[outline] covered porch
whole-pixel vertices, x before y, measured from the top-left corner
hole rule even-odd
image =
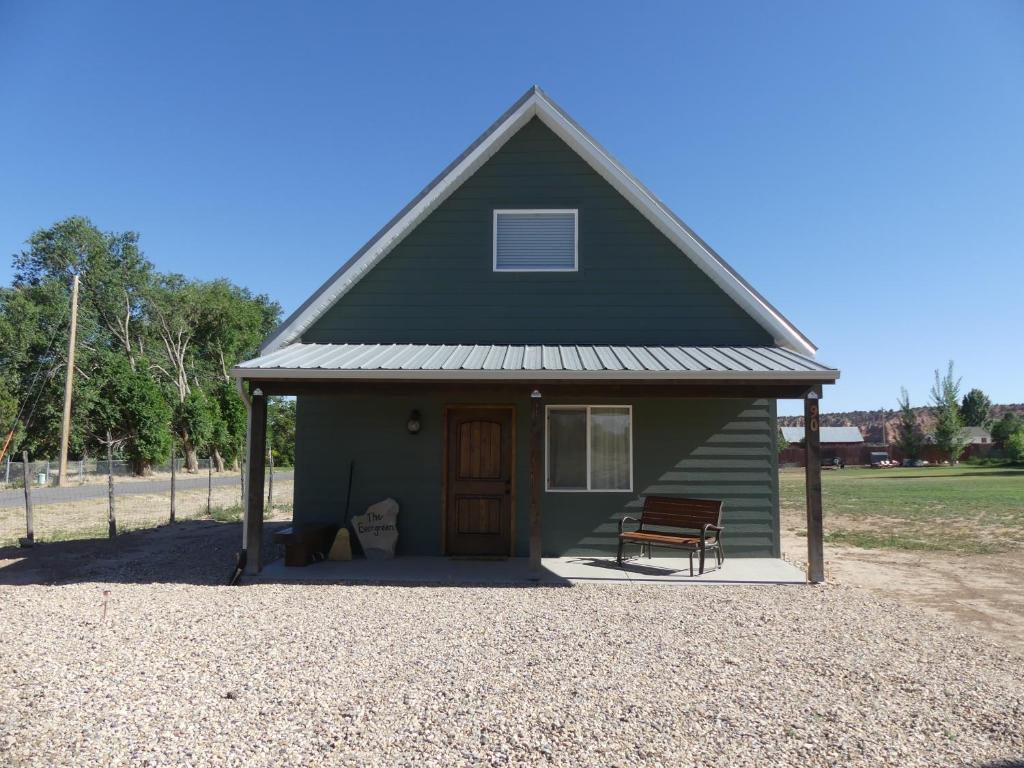
[[[638,433],[630,447],[639,481],[615,495],[617,508],[636,506],[647,493],[658,493],[649,466],[662,458],[646,445],[681,435],[706,412],[738,410],[760,403],[757,462],[740,448],[717,448],[717,453],[740,453],[731,466],[756,463],[762,491],[777,508],[775,444],[775,400],[801,399],[807,420],[807,479],[808,581],[823,582],[818,410],[823,384],[835,382],[838,372],[787,350],[775,348],[575,347],[297,344],[241,365],[233,371],[249,406],[248,479],[243,537],[246,572],[257,575],[262,569],[264,459],[266,452],[266,397],[294,395],[302,402],[352,404],[324,414],[325,430],[354,439],[369,433],[365,413],[386,410],[377,403],[428,403],[421,416],[434,435],[421,438],[411,464],[425,464],[432,483],[405,490],[407,502],[413,494],[420,513],[407,521],[406,531],[435,537],[422,510],[436,510],[442,544],[434,554],[474,554],[453,549],[449,535],[452,503],[448,467],[450,408],[508,408],[512,467],[504,482],[509,516],[508,546],[501,560],[470,563],[446,557],[424,558],[415,550],[388,563],[356,561],[290,569],[298,580],[317,579],[313,572],[340,579],[417,581],[416,572],[428,581],[446,583],[461,573],[471,583],[489,568],[493,579],[516,579],[524,572],[532,582],[609,581],[615,583],[691,581],[688,568],[680,568],[672,550],[655,550],[655,560],[630,561],[619,569],[612,558],[574,550],[561,557],[547,557],[562,552],[566,521],[581,507],[609,507],[609,493],[554,493],[545,459],[546,407],[565,408],[567,402],[628,404],[637,411]],[[703,583],[776,583],[792,581],[795,569],[762,547],[759,557],[745,557],[741,546],[727,555],[724,569],[691,579]],[[665,474],[685,475],[706,499],[731,493],[721,485],[741,476],[742,468],[717,473],[714,461],[696,459]],[[734,535],[745,525],[742,497],[750,494],[750,482],[726,508],[726,553],[731,519]],[[395,450],[379,450],[380,461],[409,447],[395,443]],[[613,537],[607,515],[601,526],[605,542]],[[304,469],[301,455],[297,457],[297,482]],[[720,484],[702,483],[706,475]],[[284,570],[275,563],[271,575]]]

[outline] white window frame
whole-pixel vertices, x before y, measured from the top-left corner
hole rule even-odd
[[[549,208],[545,209],[494,209],[492,220],[492,271],[498,273],[566,273],[579,271],[579,245],[578,236],[579,232],[578,209],[560,209]],[[541,213],[573,213],[574,230],[573,267],[569,269],[519,269],[499,268],[497,261],[497,227],[499,214],[538,214]]]
[[[634,479],[634,449],[633,405],[621,404],[563,404],[545,405],[545,491],[552,493],[633,493]],[[591,489],[591,410],[606,408],[627,409],[629,421],[629,484],[627,488],[619,489]],[[586,488],[551,488],[550,483],[550,414],[552,410],[579,410],[584,408],[586,415]]]

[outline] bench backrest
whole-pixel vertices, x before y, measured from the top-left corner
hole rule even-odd
[[[642,520],[643,527],[649,525],[663,527],[695,528],[700,529],[706,524],[720,525],[721,513],[725,502],[713,500],[658,496],[646,496],[644,502]]]

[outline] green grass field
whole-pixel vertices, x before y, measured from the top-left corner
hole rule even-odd
[[[1005,551],[1024,546],[1024,468],[961,465],[957,467],[940,467],[881,469],[850,468],[822,471],[826,542],[870,548],[987,553]],[[784,520],[793,520],[804,511],[804,470],[780,471],[780,499]]]

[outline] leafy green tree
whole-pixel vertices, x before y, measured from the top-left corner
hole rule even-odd
[[[195,388],[189,390],[183,401],[178,403],[174,413],[174,430],[180,438],[185,449],[188,469],[193,472],[198,471],[197,451],[208,452],[212,447],[217,427],[218,416],[216,406],[202,389]]]
[[[294,466],[295,458],[296,416],[296,400],[274,397],[268,401],[268,429],[272,454],[276,466]]]
[[[920,458],[921,449],[924,442],[924,435],[918,424],[916,415],[910,403],[909,395],[905,387],[901,387],[900,395],[898,399],[899,418],[895,443],[901,450],[907,459],[915,460]]]
[[[1006,440],[1005,445],[1007,456],[1010,460],[1016,463],[1024,463],[1024,427],[1011,434]]]
[[[777,447],[780,452],[788,448],[790,445],[789,441],[786,438],[781,428],[778,428],[777,433]]]
[[[966,426],[984,427],[989,425],[990,420],[991,402],[981,389],[973,388],[963,398],[960,408],[963,421]]]
[[[931,390],[932,410],[936,420],[935,431],[935,441],[940,450],[948,455],[950,464],[956,463],[968,443],[959,407],[961,379],[955,377],[953,361],[949,361],[947,371],[944,375],[940,376],[939,371],[935,370],[935,380]]]
[[[216,408],[217,420],[214,433],[212,456],[216,464],[218,473],[224,471],[226,461],[238,468],[247,427],[247,414],[245,406],[232,382],[222,381],[214,385],[212,395]]]
[[[158,384],[144,366],[133,369],[126,355],[107,353],[102,370],[103,379],[91,404],[90,423],[95,432],[94,441],[97,446],[104,445],[108,431],[113,441],[120,446],[123,454],[132,464],[133,472],[140,475],[149,474],[153,464],[168,459],[171,447],[171,424],[172,412]]]
[[[39,456],[56,456],[60,433],[71,277],[77,275],[81,280],[70,455],[75,456],[106,442],[106,427],[112,428],[110,442],[136,454],[135,465],[143,471],[163,447],[150,445],[144,425],[160,421],[150,417],[154,381],[174,418],[165,419],[175,431],[191,471],[198,469],[197,450],[211,453],[221,468],[225,459],[236,462],[245,431],[245,408],[230,379],[230,370],[238,361],[255,355],[260,342],[278,322],[281,307],[264,295],[256,295],[225,280],[196,281],[177,274],[159,274],[141,252],[136,232],[104,233],[84,217],[74,216],[32,234],[22,252],[13,256],[14,278],[11,288],[0,288],[0,441],[18,412],[28,402],[19,428],[21,445]],[[144,407],[125,381],[139,387]],[[124,360],[128,370],[113,361]]]
[[[81,455],[93,444],[94,426],[87,423],[92,401],[104,377],[102,370],[108,350],[122,350],[134,366],[133,356],[141,351],[137,341],[142,336],[131,323],[141,315],[140,295],[152,268],[138,249],[136,233],[102,233],[85,217],[71,217],[32,234],[25,250],[13,256],[14,286],[0,292],[0,369],[7,374],[9,389],[21,405],[30,402],[23,415],[24,446],[38,455],[55,455],[59,449],[71,277],[77,274],[81,278],[75,384],[69,449],[72,456]]]
[[[997,421],[992,425],[991,434],[994,441],[1005,444],[1014,433],[1019,431],[1024,430],[1024,420],[1016,412],[1008,411]]]
[[[230,383],[230,368],[243,358],[254,355],[262,338],[274,327],[280,314],[280,307],[265,296],[253,296],[249,291],[222,280],[208,282],[189,280],[180,274],[157,275],[148,293],[148,308],[156,347],[161,351],[161,360],[153,367],[160,373],[171,396],[180,406],[184,405],[195,388],[212,388],[214,383]],[[236,443],[235,424],[229,419],[218,432],[214,412],[206,439],[231,439],[227,444],[207,444],[207,448],[216,448],[221,455]],[[196,471],[198,467],[196,433],[184,431],[187,420],[176,420],[189,471]]]

